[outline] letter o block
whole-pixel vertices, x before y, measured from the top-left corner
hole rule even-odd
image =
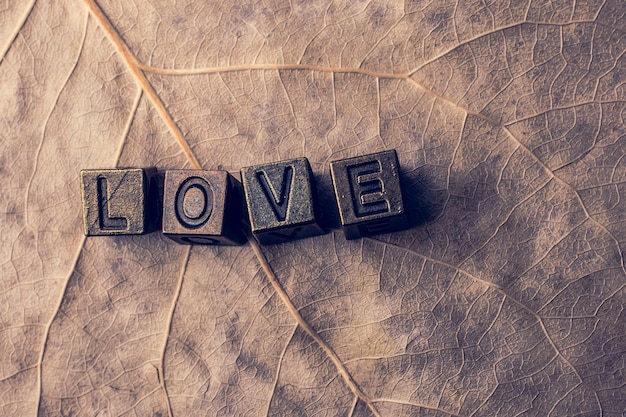
[[[399,178],[399,165],[396,150],[390,150],[373,154],[333,161],[330,165],[332,178],[342,224],[346,238],[351,239],[399,230],[408,227],[408,218],[405,212],[402,197]]]
[[[183,244],[226,245],[239,245],[245,242],[245,237],[241,228],[241,214],[240,185],[227,171],[187,170],[171,170],[165,173],[163,205],[163,218],[162,222],[163,234],[173,240]]]
[[[82,199],[83,205],[84,232],[86,236],[134,235],[146,233],[152,230],[156,211],[150,211],[153,207],[149,200],[155,193],[148,194],[155,173],[155,169],[147,169],[132,168],[130,169],[111,169],[81,170]]]
[[[323,228],[318,223],[315,200],[315,192],[310,165],[306,158],[295,159],[243,168],[241,173],[248,214],[252,231],[254,235],[261,244],[268,244],[281,243],[324,233]]]

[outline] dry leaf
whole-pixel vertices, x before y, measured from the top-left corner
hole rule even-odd
[[[598,416],[626,416],[625,352],[626,152],[626,8],[621,0],[500,2],[466,1],[307,1],[227,2],[144,0],[132,2],[62,0],[21,2],[0,0],[0,170],[4,179],[0,200],[0,414],[6,416]],[[157,234],[136,237],[82,238],[78,170],[120,166],[225,169],[235,173],[243,166],[301,156],[310,158],[327,214],[333,211],[328,166],[331,160],[394,148],[398,151],[414,227],[407,231],[347,242],[340,231],[283,245],[224,248],[178,246]]]

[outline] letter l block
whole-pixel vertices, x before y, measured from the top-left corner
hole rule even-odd
[[[149,169],[130,168],[132,169],[111,169],[81,170],[80,177],[81,177],[84,230],[85,236],[136,235],[152,231],[158,211],[152,201],[155,194],[151,189],[155,184],[153,179],[157,170]]]
[[[248,213],[252,232],[259,242],[263,244],[269,244],[280,243],[325,233],[323,228],[319,225],[315,199],[315,190],[310,166],[306,157],[243,168],[241,172],[242,180]]]
[[[405,212],[403,202],[399,178],[399,165],[396,150],[390,150],[377,153],[334,161],[330,163],[331,174],[342,225],[347,239],[354,239],[364,236],[390,232],[408,227],[408,218]]]

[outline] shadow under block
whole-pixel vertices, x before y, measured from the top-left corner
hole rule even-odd
[[[141,234],[151,231],[156,215],[156,205],[151,203],[151,183],[155,177],[156,170],[150,169],[131,168],[122,169],[81,170],[82,200],[83,210],[84,230],[85,236],[134,235]]]
[[[246,239],[243,233],[241,220],[242,212],[240,193],[240,183],[226,171],[186,170],[171,170],[165,172],[163,203],[163,215],[162,226],[163,234],[169,238],[180,243],[187,244],[222,245],[239,245],[244,243]]]
[[[404,208],[399,178],[399,165],[396,150],[390,150],[373,154],[333,161],[330,165],[333,184],[343,229],[347,239],[355,239],[360,237],[390,232],[408,227],[408,219]]]
[[[319,225],[315,198],[315,190],[310,166],[306,157],[243,168],[241,172],[243,186],[251,229],[253,234],[261,244],[269,244],[280,243],[317,235],[325,233],[323,228]]]

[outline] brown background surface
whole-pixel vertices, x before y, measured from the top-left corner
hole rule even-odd
[[[4,416],[548,416],[625,416],[626,410],[625,358],[626,152],[626,7],[622,1],[280,1],[175,1],[0,1],[0,414]],[[78,170],[124,166],[223,169],[236,173],[244,166],[303,156],[309,157],[327,212],[332,202],[328,165],[331,160],[397,148],[414,227],[407,231],[347,242],[341,232],[271,247],[245,246],[225,248],[182,247],[155,233],[141,237],[83,238]]]

